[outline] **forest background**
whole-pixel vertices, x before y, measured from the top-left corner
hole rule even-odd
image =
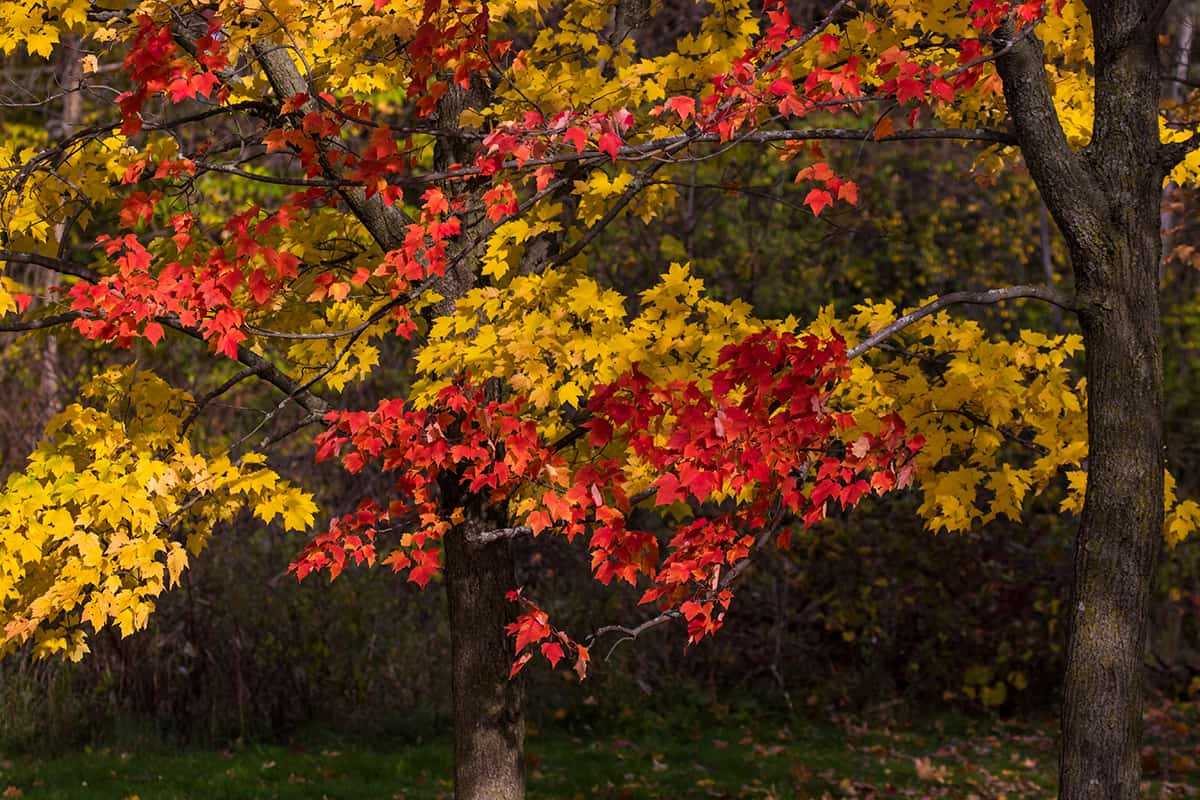
[[[1044,714],[1059,699],[1074,519],[1062,511],[1065,487],[1053,487],[1027,503],[1021,522],[997,519],[962,533],[930,533],[912,495],[869,500],[796,536],[790,551],[763,551],[718,637],[687,645],[684,630],[664,629],[603,653],[582,687],[544,669],[529,674],[533,715],[619,721],[646,704],[683,707],[748,700],[799,715],[870,710],[896,701],[914,708],[949,707],[1001,715]],[[447,713],[449,644],[444,599],[436,584],[424,592],[382,570],[349,570],[336,581],[296,581],[288,570],[304,540],[244,516],[220,524],[175,591],[163,594],[149,628],[125,639],[110,629],[90,641],[92,653],[80,663],[34,660],[24,653],[0,662],[0,740],[14,747],[89,742],[127,725],[152,725],[168,738],[212,744],[239,739],[282,738],[313,722],[363,732],[386,730],[398,719]],[[588,269],[597,280],[631,295],[651,288],[673,263],[687,262],[715,299],[747,301],[758,317],[814,318],[830,303],[841,317],[865,297],[893,299],[899,307],[960,289],[1016,283],[1062,283],[1068,272],[1064,245],[1022,166],[979,166],[979,149],[950,142],[907,142],[903,146],[856,143],[828,151],[830,164],[859,183],[858,207],[834,206],[815,217],[791,166],[767,150],[729,149],[657,184],[674,198],[648,222],[631,213],[606,226],[590,244]],[[1162,267],[1167,453],[1180,497],[1200,497],[1200,380],[1200,281],[1196,192],[1171,185],[1163,194],[1164,254]],[[0,442],[4,475],[20,469],[51,417],[115,360],[113,352],[53,330],[4,337]],[[1163,696],[1184,702],[1200,696],[1200,551],[1187,540],[1164,551],[1154,597],[1146,677]],[[555,601],[555,612],[586,629],[639,618],[638,591],[605,591],[591,582],[586,556],[562,542],[514,540],[518,582]],[[21,108],[20,97],[70,80],[71,58],[47,66],[17,55],[4,58],[3,125],[12,130],[63,125],[63,108]],[[288,440],[272,449],[272,467],[315,493],[322,509],[352,508],[370,479],[314,462],[310,442]],[[993,336],[1015,338],[1021,329],[1074,334],[1073,319],[1039,303],[955,309]],[[212,382],[197,345],[164,348],[137,341],[114,361],[151,369],[173,385],[200,388]],[[273,402],[251,383],[236,385],[217,401],[225,412],[205,420],[209,441],[237,440]],[[376,388],[410,381],[404,342],[381,340],[378,364],[344,390],[346,407],[372,406]],[[638,34],[638,47],[653,53],[700,23],[702,8],[683,2],[657,13]],[[1182,101],[1194,42],[1184,35],[1193,4],[1177,3],[1178,23],[1163,50],[1183,65]],[[823,8],[792,4],[796,18],[817,17]],[[13,265],[8,272],[25,285],[41,279]]]

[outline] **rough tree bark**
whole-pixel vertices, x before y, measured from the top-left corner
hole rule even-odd
[[[1088,1],[1094,30],[1096,59],[1095,119],[1093,141],[1079,153],[1070,149],[1063,134],[1047,86],[1041,45],[1036,38],[1007,30],[1011,48],[998,43],[998,64],[1010,112],[1027,164],[1068,245],[1077,288],[1077,309],[1086,348],[1089,415],[1088,485],[1076,547],[1062,718],[1059,797],[1065,800],[1133,800],[1139,795],[1143,664],[1150,589],[1162,538],[1163,510],[1162,366],[1158,274],[1161,247],[1159,201],[1165,172],[1158,132],[1159,85],[1155,2],[1134,0]]]
[[[501,520],[489,522],[485,508],[468,509],[466,521],[448,534],[444,541],[445,569],[452,648],[452,686],[455,748],[455,796],[457,800],[523,800],[525,793],[524,751],[523,682],[520,678],[506,679],[514,658],[513,646],[503,627],[513,619],[513,606],[504,596],[515,584],[509,539],[502,539],[481,545],[469,541],[470,535],[504,526]]]

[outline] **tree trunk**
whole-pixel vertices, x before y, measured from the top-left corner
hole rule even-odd
[[[1123,254],[1128,260],[1119,271],[1131,274],[1142,273],[1141,279],[1104,293],[1105,301],[1081,313],[1087,356],[1089,419],[1088,486],[1076,548],[1063,709],[1059,796],[1065,799],[1119,798],[1129,800],[1139,796],[1143,665],[1150,593],[1163,526],[1162,371],[1157,283],[1158,249],[1151,245]],[[1157,212],[1150,196],[1141,215],[1158,236]]]
[[[508,539],[483,545],[467,542],[467,530],[482,530],[497,527],[469,519],[446,536],[444,542],[446,586],[451,630],[453,715],[455,736],[455,800],[523,800],[525,791],[524,758],[523,682],[520,678],[506,679],[515,656],[504,626],[513,619],[513,606],[504,595],[516,586]]]
[[[1066,143],[1046,83],[1042,50],[1037,38],[1006,31],[1013,44],[997,61],[1014,126],[1033,177],[1070,250],[1087,359],[1089,423],[1088,487],[1077,540],[1064,690],[1059,796],[1064,800],[1135,800],[1139,795],[1143,664],[1150,592],[1162,538],[1163,508],[1162,359],[1158,280],[1161,249],[1159,199],[1165,174],[1158,137],[1158,58],[1153,3],[1126,0],[1089,2],[1096,43],[1096,102],[1093,141],[1080,153]]]
[[[516,587],[510,544],[505,539],[484,545],[468,542],[467,534],[506,527],[504,504],[493,508],[486,497],[467,492],[455,481],[443,485],[443,511],[458,503],[464,504],[466,519],[446,536],[443,543],[452,653],[452,698],[455,747],[455,800],[521,800],[525,797],[523,679],[508,677],[516,654],[505,627],[514,621],[516,608],[505,596]],[[452,314],[455,302],[479,282],[479,261],[476,252],[451,252],[452,264],[435,289],[444,299],[432,309],[439,315]],[[490,92],[476,80],[468,90],[455,85],[438,101],[439,126],[444,130],[458,130],[460,114],[466,109],[484,107]],[[454,163],[468,163],[476,145],[470,138],[440,137],[434,148],[435,169],[447,169]],[[479,194],[465,193],[460,184],[446,183],[443,190],[466,201],[465,217],[483,217]]]
[[[1139,796],[1143,668],[1150,592],[1163,535],[1163,390],[1159,288],[1161,241],[1159,206],[1165,170],[1159,165],[1158,104],[1159,91],[1156,32],[1147,21],[1148,5],[1125,2],[1093,6],[1097,54],[1096,130],[1086,156],[1096,184],[1104,188],[1102,205],[1095,213],[1102,225],[1072,248],[1087,357],[1089,413],[1089,480],[1077,543],[1062,717],[1060,796],[1066,800],[1110,798],[1133,800]]]
[[[522,800],[524,796],[524,732],[522,683],[508,678],[514,656],[504,627],[515,619],[515,607],[505,596],[516,585],[508,542],[502,541],[483,546],[467,543],[466,532],[498,528],[504,524],[490,524],[499,512],[487,508],[485,499],[463,494],[455,482],[443,486],[443,499],[456,498],[466,504],[466,521],[448,534],[443,542],[449,611],[452,658],[452,698],[455,745],[455,795],[458,800]],[[407,222],[400,208],[383,204],[380,194],[367,199],[361,188],[343,192],[347,205],[385,252],[402,246]],[[255,47],[256,55],[280,101],[311,90],[284,49],[264,45]],[[450,253],[454,265],[434,288],[443,298],[436,308],[438,314],[451,313],[455,302],[478,281],[478,257],[472,253]],[[485,106],[486,89],[478,82],[468,91],[454,84],[438,103],[438,116],[442,131],[455,130],[462,110]],[[474,146],[472,139],[441,136],[435,146],[435,169],[446,169],[451,163],[468,161]],[[468,214],[481,214],[479,198],[467,194]],[[449,196],[465,191],[460,183],[443,185]],[[328,177],[341,177],[327,165]]]

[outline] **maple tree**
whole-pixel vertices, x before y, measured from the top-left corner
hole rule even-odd
[[[349,0],[186,3],[0,2],[0,51],[10,60],[66,53],[79,67],[74,92],[94,99],[87,120],[54,141],[33,125],[11,124],[0,150],[0,260],[63,276],[38,298],[11,273],[0,288],[1,330],[19,332],[68,325],[81,336],[122,349],[194,339],[241,371],[194,399],[135,369],[104,374],[51,424],[45,441],[0,495],[1,652],[31,640],[37,652],[84,656],[88,633],[112,622],[125,633],[145,624],[154,599],[205,544],[199,530],[247,505],[261,519],[307,530],[319,513],[310,495],[263,465],[269,448],[317,425],[316,459],[396,476],[390,492],[335,511],[296,558],[296,576],[380,562],[422,585],[445,574],[454,642],[457,794],[463,798],[523,795],[520,671],[537,655],[586,675],[592,642],[683,619],[692,642],[717,631],[751,553],[864,498],[912,486],[931,528],[956,532],[1007,515],[1066,475],[1064,510],[1082,510],[1064,719],[1062,797],[1136,795],[1140,662],[1150,577],[1163,534],[1174,543],[1200,525],[1200,507],[1163,483],[1157,278],[1160,246],[1157,206],[1164,178],[1193,181],[1200,163],[1191,105],[1159,109],[1157,33],[1167,2],[833,2],[795,19],[785,4],[720,0],[664,54],[639,46],[639,32],[659,9],[639,0],[598,3]],[[846,318],[761,320],[743,303],[712,298],[685,264],[676,264],[637,296],[603,286],[589,274],[595,240],[616,218],[651,220],[677,198],[663,175],[733,146],[771,148],[794,168],[804,204],[817,216],[858,205],[858,184],[830,167],[826,142],[893,142],[936,138],[974,143],[983,173],[1023,159],[1066,240],[1076,273],[1074,296],[1055,286],[1016,286],[948,294],[907,310],[867,300]],[[653,612],[641,623],[573,633],[515,585],[508,546],[515,536],[579,538],[598,580],[636,585]],[[1084,335],[995,338],[945,312],[954,303],[988,304],[1035,298],[1077,313]],[[255,377],[283,396],[243,440],[201,455],[187,434],[220,395]],[[378,382],[382,342],[396,336],[412,354],[399,387]],[[344,389],[361,384],[379,393],[373,411],[346,407]],[[1087,382],[1071,376],[1071,357],[1086,347]],[[907,346],[887,353],[876,346],[898,336]]]

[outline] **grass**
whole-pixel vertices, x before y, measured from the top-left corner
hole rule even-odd
[[[529,731],[528,748],[530,800],[693,798],[865,798],[903,797],[1007,800],[1054,797],[1055,746],[1051,721],[1028,723],[945,714],[918,722],[864,721],[847,717],[815,722],[775,715],[676,713],[663,717],[641,712],[618,725],[594,725],[563,712],[559,720]],[[384,798],[427,800],[451,797],[451,746],[442,725],[422,731],[411,726],[368,742],[317,731],[301,735],[290,745],[246,745],[220,750],[179,748],[151,740],[51,755],[0,755],[0,796],[36,800],[85,800],[91,798],[152,800],[274,798],[285,800]],[[1146,795],[1155,798],[1195,797],[1195,709],[1172,707],[1149,716]]]

